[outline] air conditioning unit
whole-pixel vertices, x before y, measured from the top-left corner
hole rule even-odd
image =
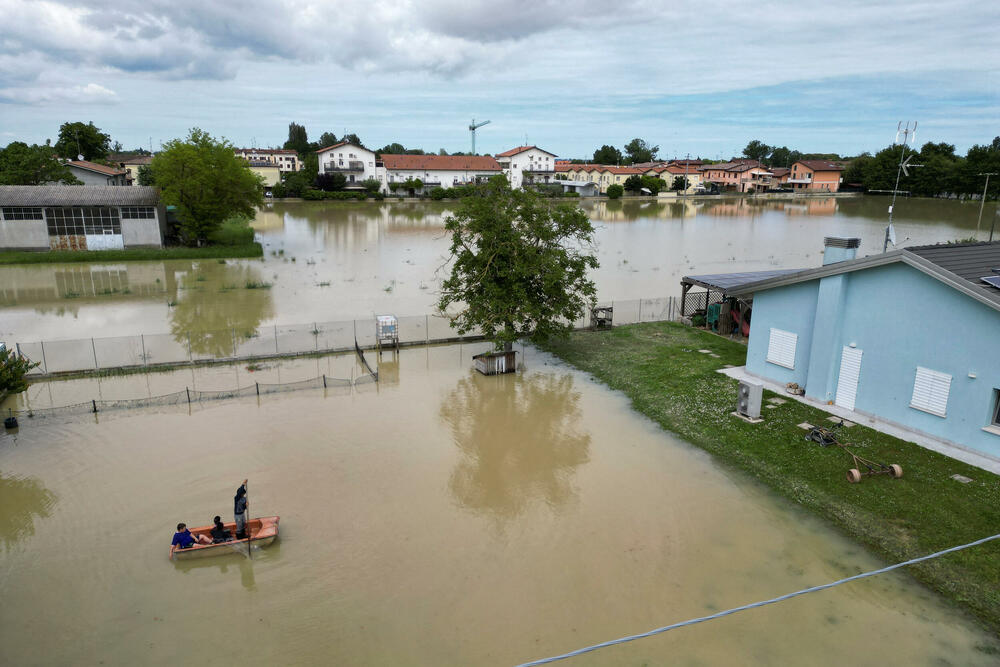
[[[737,409],[736,411],[739,415],[749,419],[759,419],[761,410],[763,390],[763,385],[750,381],[744,380],[739,383]]]

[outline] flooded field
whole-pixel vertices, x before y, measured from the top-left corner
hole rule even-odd
[[[470,357],[484,345],[405,349],[394,363],[385,356],[379,385],[325,391],[321,389],[206,404],[189,412],[186,406],[59,419],[26,420],[17,434],[0,434],[0,664],[166,664],[511,665],[817,584],[883,565],[847,540],[634,413],[623,397],[528,347],[523,372],[491,379],[470,372]],[[997,643],[902,573],[895,573],[567,661],[565,665],[738,664],[995,665]],[[107,379],[44,384],[73,396],[131,396],[194,384],[204,390],[254,381],[288,382],[325,372],[347,373],[357,361],[348,356],[283,362],[262,368],[222,367]],[[230,514],[233,491],[248,476],[253,515],[281,515],[281,538],[249,560],[237,554],[181,564],[167,561],[169,538],[178,520],[197,526]]]
[[[131,262],[109,265],[45,265],[0,267],[0,340],[14,342],[129,335],[230,330],[251,331],[257,327],[370,317],[375,313],[422,315],[433,311],[447,244],[442,225],[452,203],[303,202],[270,204],[254,222],[267,254],[262,260]],[[887,200],[880,197],[756,201],[743,199],[695,200],[686,202],[590,201],[581,202],[597,227],[597,253],[602,265],[594,274],[601,300],[648,298],[678,295],[680,278],[686,274],[816,266],[821,262],[822,238],[827,235],[860,236],[862,255],[881,252]],[[913,199],[897,203],[897,238],[902,246],[967,238],[975,233],[978,203]],[[991,203],[983,214],[987,225],[993,214]]]

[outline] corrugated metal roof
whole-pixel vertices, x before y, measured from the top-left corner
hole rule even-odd
[[[682,281],[696,284],[708,288],[726,291],[748,284],[803,271],[806,269],[778,269],[772,270],[718,274],[710,274],[694,276],[685,276]]]
[[[0,206],[29,206],[33,207],[50,206],[119,206],[156,205],[159,201],[159,194],[157,188],[150,186],[111,186],[43,185],[41,186],[0,186]]]

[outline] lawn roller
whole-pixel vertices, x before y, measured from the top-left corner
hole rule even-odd
[[[848,453],[853,459],[854,467],[847,471],[846,476],[849,483],[857,483],[861,481],[862,477],[886,474],[894,478],[900,478],[903,474],[902,467],[897,464],[886,464],[870,460],[859,456],[838,440],[834,432],[843,426],[843,420],[829,429],[818,426],[812,427],[805,439],[817,443],[824,447],[835,445]]]

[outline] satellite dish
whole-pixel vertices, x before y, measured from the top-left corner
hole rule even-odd
[[[82,161],[84,160],[84,156],[82,154],[78,154],[77,159],[77,160]]]

